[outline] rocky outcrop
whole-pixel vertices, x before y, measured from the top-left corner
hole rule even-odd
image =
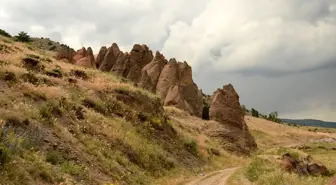
[[[188,112],[192,115],[194,116],[201,117],[202,115],[203,104],[202,103],[202,95],[196,84],[192,83],[193,84],[185,85],[181,85],[171,86],[169,89],[165,99],[164,105],[169,106],[174,106],[180,109],[186,110]]]
[[[103,62],[103,61],[108,49],[106,48],[108,47],[105,46],[101,47],[101,48],[97,56],[95,62],[96,60],[95,64],[96,62],[96,68],[99,68]]]
[[[217,121],[221,125],[218,127],[210,127],[207,131],[210,136],[218,139],[221,143],[226,149],[241,153],[248,154],[257,147],[254,139],[250,133],[246,124],[244,120],[244,113],[242,109],[239,101],[239,97],[234,88],[231,84],[230,84],[223,87],[223,89],[218,89],[213,93],[212,100],[210,108],[210,119]]]
[[[127,79],[134,82],[136,85],[141,79],[141,69],[150,62],[152,61],[153,57],[152,51],[145,45],[143,45],[135,44],[132,49],[130,53],[130,57],[129,62],[130,69],[127,75]]]
[[[71,48],[68,47],[64,45],[62,46],[58,48],[57,47],[57,52],[56,59],[61,60],[65,59],[69,61],[67,62],[74,63],[73,59],[74,55],[75,57],[76,51]]]
[[[160,75],[156,88],[156,92],[162,96],[162,97],[166,97],[168,91],[170,87],[176,85],[178,82],[178,64],[176,60],[175,59],[171,59],[164,67]]]
[[[76,60],[76,65],[87,68],[94,68],[95,66],[95,60],[92,49],[91,48],[90,46],[87,50],[86,50],[82,48],[83,53],[86,54],[85,56],[77,61]],[[75,55],[78,56],[80,55]]]
[[[76,62],[83,58],[87,56],[87,51],[83,46],[81,49],[77,51],[75,55],[73,56],[73,60]]]
[[[174,59],[171,59],[164,67],[161,73],[156,86],[156,92],[165,98],[165,106],[173,106],[187,111],[191,114],[195,116],[201,117],[202,115],[203,104],[202,99],[202,94],[199,90],[197,86],[192,79],[192,70],[190,66],[185,62],[178,62]]]
[[[113,43],[111,47],[109,47],[99,68],[101,71],[108,72],[112,69],[116,62],[121,51],[116,43]]]
[[[142,68],[141,73],[141,79],[139,85],[139,87],[141,87],[150,91],[155,92],[159,77],[164,67],[167,63],[166,59],[165,58],[161,53],[157,51],[153,60],[148,64],[144,67]]]
[[[127,52],[125,53],[121,52],[118,57],[114,66],[112,67],[111,72],[116,75],[119,76],[126,77],[127,73],[128,73],[130,66],[129,62],[130,60],[130,56]]]

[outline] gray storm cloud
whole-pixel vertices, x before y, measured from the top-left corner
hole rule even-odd
[[[144,43],[154,50],[161,50],[167,58],[176,58],[182,61],[187,61],[193,67],[194,77],[200,88],[209,93],[226,83],[233,83],[240,95],[242,102],[249,107],[254,107],[264,112],[279,110],[280,116],[314,118],[328,120],[336,120],[336,81],[336,54],[335,50],[336,38],[336,0],[252,0],[116,0],[99,0],[95,1],[83,0],[59,0],[55,1],[41,0],[26,0],[23,5],[22,0],[1,0],[0,15],[0,27],[14,34],[22,30],[26,31],[33,36],[48,37],[67,44],[77,49],[83,46],[92,46],[97,53],[100,46],[105,45],[109,46],[113,42],[117,42],[122,49],[128,50],[136,43]]]

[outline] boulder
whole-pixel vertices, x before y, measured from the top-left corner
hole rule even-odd
[[[100,68],[100,67],[103,62],[103,61],[108,49],[106,48],[108,47],[105,46],[101,47],[101,48],[97,56],[95,62],[96,60],[95,64],[96,62],[96,68]]]
[[[148,64],[142,68],[141,73],[141,79],[139,85],[139,87],[141,87],[150,91],[155,92],[156,87],[160,74],[164,67],[167,62],[165,58],[161,53],[157,52],[153,60]]]
[[[109,47],[100,66],[99,67],[100,70],[106,72],[110,71],[113,67],[115,64],[117,60],[119,55],[121,52],[117,44],[115,43],[114,42],[110,48]]]
[[[248,154],[256,148],[257,146],[254,139],[250,133],[246,124],[244,120],[244,113],[242,109],[239,101],[239,97],[234,88],[231,84],[230,84],[223,87],[223,89],[217,89],[213,94],[210,109],[209,115],[211,120],[214,120],[221,124],[217,127],[219,128],[213,127],[206,131],[212,137],[218,139],[225,149],[245,154]]]

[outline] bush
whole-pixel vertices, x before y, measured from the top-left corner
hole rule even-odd
[[[59,164],[61,164],[63,161],[63,156],[61,155],[62,154],[56,151],[51,151],[47,153],[46,156],[46,161],[54,165]]]
[[[56,46],[54,45],[50,47],[49,50],[52,51],[56,50]]]
[[[59,69],[54,69],[50,71],[46,71],[46,75],[49,76],[55,77],[58,78],[62,78],[63,76],[62,71]]]
[[[61,117],[63,114],[63,112],[59,105],[55,102],[49,102],[41,107],[39,111],[42,118],[51,123],[53,117]]]
[[[259,112],[253,108],[252,107],[251,112],[253,117],[259,117]]]
[[[0,29],[0,35],[1,35],[5,37],[10,37],[8,38],[12,37],[9,33],[4,30]]]
[[[0,144],[0,166],[4,166],[5,164],[9,162],[10,158],[10,156],[9,151],[5,145]]]
[[[20,31],[16,37],[15,35],[16,40],[20,42],[31,42],[31,39],[29,35],[25,32],[21,31],[21,33]]]
[[[196,156],[198,155],[198,145],[196,141],[194,140],[187,140],[186,142],[185,140],[184,146],[189,152]]]

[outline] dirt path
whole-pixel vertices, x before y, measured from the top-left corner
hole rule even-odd
[[[225,185],[227,180],[238,168],[238,167],[234,168],[230,168],[223,170],[214,172],[207,175],[191,182],[185,185]]]

